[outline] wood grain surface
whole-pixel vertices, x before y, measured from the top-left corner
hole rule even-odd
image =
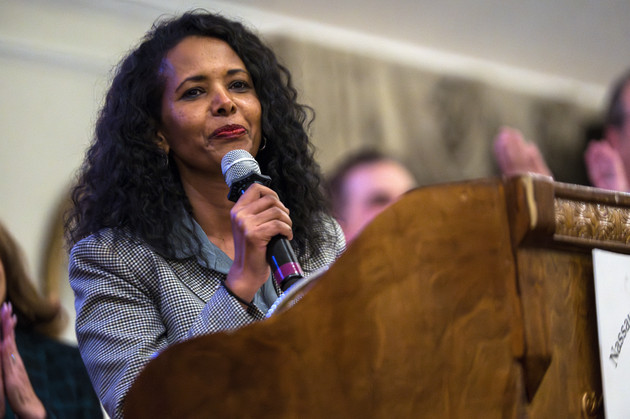
[[[576,191],[545,178],[527,176],[507,179],[489,179],[419,188],[380,215],[294,306],[268,319],[230,333],[217,333],[174,345],[148,364],[132,387],[124,407],[127,418],[171,417],[332,418],[550,418],[603,417],[596,320],[590,248],[607,237],[575,241],[557,224],[558,198],[584,202],[585,197],[604,206],[615,204],[623,214],[627,211],[626,198],[599,191]],[[617,241],[612,246],[629,250]]]

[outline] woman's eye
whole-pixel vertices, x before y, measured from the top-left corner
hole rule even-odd
[[[200,88],[192,88],[187,90],[186,90],[183,95],[183,98],[194,98],[202,94],[203,92],[204,91]]]
[[[236,81],[235,81],[230,84],[230,88],[242,91],[247,90],[250,88],[250,84],[246,81],[240,80]]]

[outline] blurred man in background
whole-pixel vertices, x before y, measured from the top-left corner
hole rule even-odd
[[[351,242],[373,218],[394,202],[403,194],[416,186],[416,180],[409,170],[398,161],[380,152],[373,150],[366,150],[351,155],[340,164],[328,179],[328,190],[332,206],[333,213],[343,229],[347,243]]]

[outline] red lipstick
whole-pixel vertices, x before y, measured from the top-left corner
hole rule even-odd
[[[239,125],[226,125],[221,127],[216,130],[211,134],[210,138],[221,138],[219,139],[228,138],[236,138],[241,136],[247,133],[247,130],[243,126]]]

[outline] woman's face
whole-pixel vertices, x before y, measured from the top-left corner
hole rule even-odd
[[[250,76],[243,62],[227,43],[215,38],[192,36],[184,39],[169,52],[163,62],[161,71],[166,80],[161,109],[162,122],[158,134],[161,141],[160,145],[174,158],[183,179],[192,174],[222,176],[220,166],[221,159],[230,150],[243,149],[256,156],[261,138],[261,107]]]

